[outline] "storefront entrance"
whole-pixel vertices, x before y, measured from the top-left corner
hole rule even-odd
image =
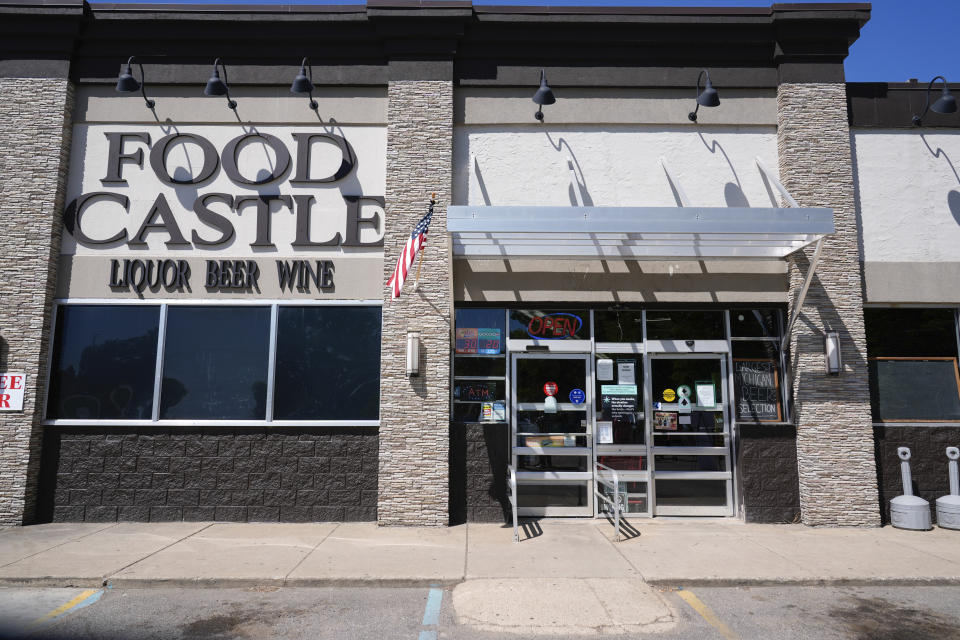
[[[520,516],[592,516],[596,514],[594,496],[595,474],[617,470],[624,512],[640,515],[729,516],[734,514],[731,449],[731,419],[727,391],[728,364],[726,354],[602,354],[513,353],[510,364],[510,413],[512,460],[518,479],[518,507]]]
[[[518,506],[520,515],[533,516],[553,515],[574,516],[593,516],[593,423],[592,396],[589,383],[591,376],[589,356],[576,354],[541,355],[524,353],[513,355],[511,365],[511,413],[513,461],[519,479]]]
[[[725,356],[706,354],[667,355],[651,354],[648,358],[648,395],[650,399],[649,422],[652,431],[653,461],[652,465],[653,515],[699,515],[728,516],[733,515],[729,404],[726,399],[727,362]]]

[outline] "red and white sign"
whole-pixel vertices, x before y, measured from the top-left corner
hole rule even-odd
[[[546,396],[553,396],[557,394],[558,390],[558,386],[556,382],[546,382],[543,386],[543,391]]]
[[[26,377],[24,373],[15,372],[0,373],[0,411],[22,411],[23,405],[25,382]]]

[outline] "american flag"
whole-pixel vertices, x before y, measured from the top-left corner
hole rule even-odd
[[[417,254],[426,242],[430,223],[434,210],[435,200],[431,199],[428,212],[417,224],[409,236],[399,257],[393,274],[387,283],[392,291],[392,300],[399,297],[405,280]]]

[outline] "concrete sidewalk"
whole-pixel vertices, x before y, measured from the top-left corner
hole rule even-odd
[[[632,537],[616,543],[612,526],[606,520],[541,520],[525,524],[519,544],[512,542],[512,529],[502,525],[473,524],[447,528],[379,528],[373,523],[262,524],[258,523],[183,523],[50,524],[0,530],[0,585],[97,586],[106,581],[117,587],[168,585],[202,586],[449,585],[471,580],[571,579],[640,580],[659,586],[797,584],[960,584],[960,532],[938,529],[928,532],[910,532],[894,529],[813,529],[799,525],[753,525],[731,520],[632,520],[627,527]]]

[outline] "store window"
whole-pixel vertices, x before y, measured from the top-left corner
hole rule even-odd
[[[454,421],[467,422],[505,422],[507,418],[506,397],[506,309],[464,308],[455,310],[455,341],[452,416]]]
[[[47,416],[52,419],[113,419],[150,420],[154,394],[154,375],[160,314],[160,306],[90,306],[62,306],[58,309],[54,339],[56,346],[52,360]]]
[[[731,309],[730,314],[731,339],[735,408],[736,419],[740,422],[782,422],[787,420],[784,409],[784,388],[782,370],[783,363],[780,347],[783,320],[779,309]]]
[[[539,309],[535,310],[509,310],[509,322],[510,338],[516,340],[589,340],[591,335],[589,311],[581,309]]]
[[[379,414],[379,387],[381,324],[380,308],[369,307],[315,307],[280,307],[278,319],[274,419],[287,420],[322,419],[332,420],[357,419],[377,419]]]
[[[159,419],[227,420],[265,420],[269,343],[270,307],[177,306],[168,308]]]
[[[877,422],[960,422],[960,373],[958,369],[957,318],[954,309],[867,309],[864,311],[873,417]]]
[[[724,325],[724,315],[722,311],[651,310],[647,310],[647,339],[652,340],[723,340],[727,337]]]
[[[595,332],[595,342],[639,343],[643,343],[643,319],[642,312],[638,310],[622,310],[615,309],[594,312]]]
[[[379,419],[379,389],[381,308],[368,306],[294,305],[159,305],[58,305],[46,418],[50,420],[153,420],[155,389],[159,380],[160,398],[156,412],[160,421],[193,421],[232,420],[248,422],[298,421],[347,423]],[[275,350],[274,376],[269,376],[271,348]],[[164,345],[158,370],[157,344]],[[275,313],[277,332],[270,331]]]

